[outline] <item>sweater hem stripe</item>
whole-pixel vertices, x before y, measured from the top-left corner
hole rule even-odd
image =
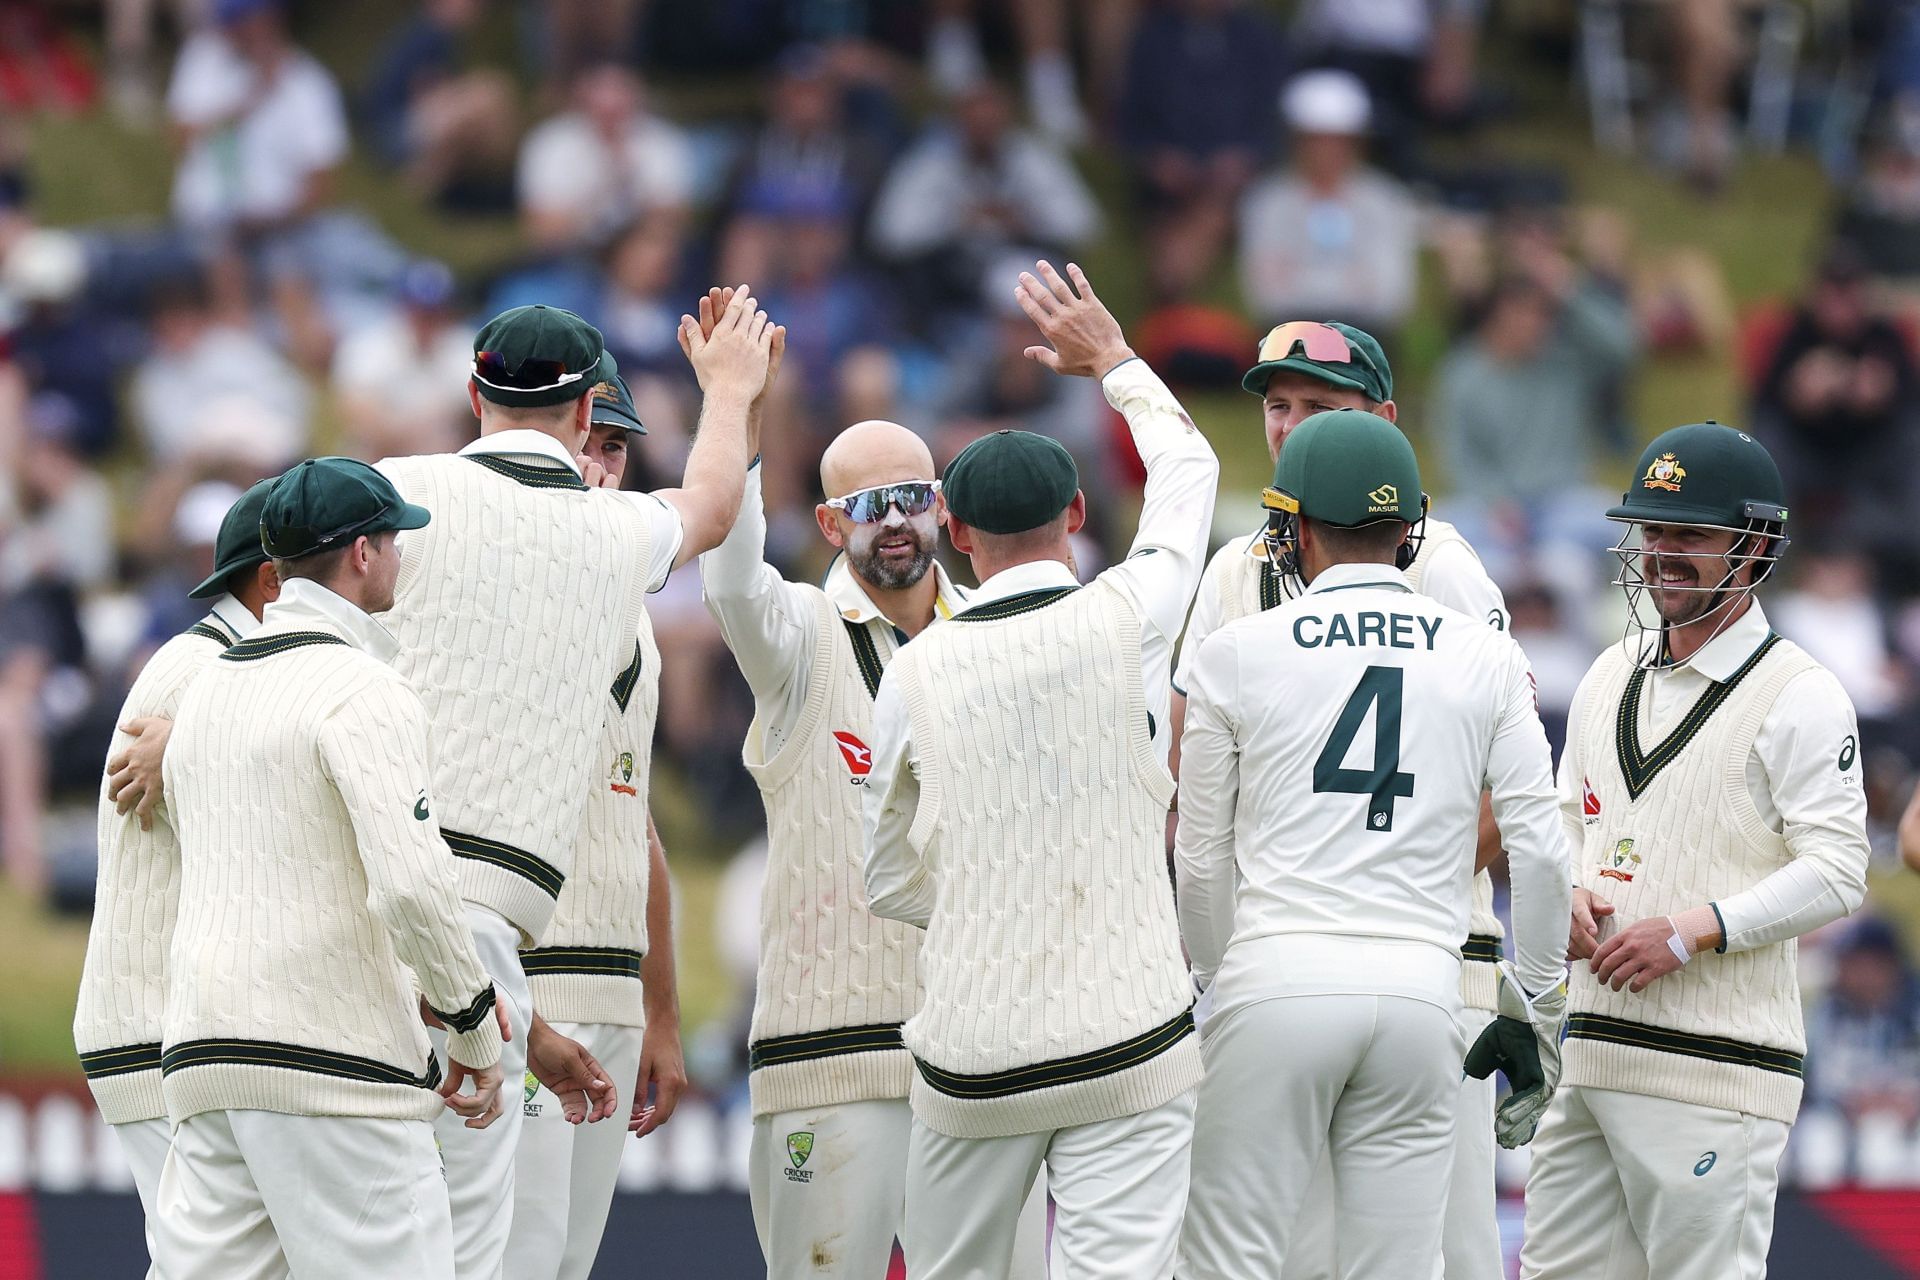
[[[1750,1067],[1799,1078],[1803,1076],[1803,1054],[1734,1040],[1730,1038],[1686,1033],[1597,1014],[1574,1014],[1569,1018],[1566,1035],[1570,1038],[1589,1039],[1698,1058],[1730,1065]]]
[[[980,1099],[1001,1097],[1087,1080],[1135,1068],[1172,1048],[1195,1032],[1191,1006],[1169,1021],[1113,1046],[1081,1054],[999,1072],[969,1075],[944,1071],[915,1056],[915,1065],[928,1087],[955,1098]]]
[[[536,855],[505,843],[441,828],[441,834],[453,854],[458,857],[492,864],[531,882],[550,897],[557,899],[565,879],[564,873]]]
[[[521,952],[522,967],[528,976],[566,974],[630,978],[637,980],[641,977],[642,953],[633,949],[586,947],[555,947],[534,948]]]
[[[166,1048],[162,1056],[163,1076],[194,1066],[213,1065],[261,1066],[306,1072],[368,1083],[404,1085],[427,1089],[437,1088],[442,1078],[438,1060],[430,1055],[423,1072],[410,1076],[405,1069],[373,1059],[278,1042],[210,1039],[183,1042]]]
[[[750,1045],[749,1071],[779,1064],[806,1061],[845,1054],[903,1049],[900,1023],[858,1026],[763,1039]]]
[[[133,1072],[159,1068],[162,1064],[162,1044],[155,1042],[105,1049],[79,1054],[79,1061],[84,1074],[90,1079],[100,1079]]]
[[[1500,937],[1492,935],[1477,935],[1468,936],[1461,950],[1462,961],[1496,964],[1503,958],[1503,943]]]

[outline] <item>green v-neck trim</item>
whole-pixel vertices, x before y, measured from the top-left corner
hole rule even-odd
[[[1642,750],[1638,731],[1639,707],[1648,672],[1637,666],[1629,677],[1617,714],[1616,733],[1617,758],[1630,798],[1636,800],[1649,788],[1662,770],[1677,758],[1740,684],[1780,641],[1778,634],[1771,634],[1725,682],[1712,682],[1669,734],[1649,750]]]
[[[973,622],[1000,620],[1017,616],[1050,606],[1081,588],[1077,585],[1031,590],[993,600],[962,610],[954,615],[953,620]]]
[[[857,667],[870,698],[876,698],[884,672],[884,663],[877,646],[866,623],[843,619]]]
[[[468,459],[504,477],[528,487],[585,491],[588,487],[572,469],[560,464],[544,465],[524,462],[492,454],[464,454]]]

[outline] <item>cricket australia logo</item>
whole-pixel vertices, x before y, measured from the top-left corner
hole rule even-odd
[[[536,1077],[530,1070],[524,1074],[523,1089],[523,1116],[529,1118],[537,1118],[541,1113],[544,1105],[535,1101],[540,1086]]]
[[[1630,883],[1642,861],[1641,857],[1634,851],[1635,841],[1631,838],[1623,838],[1617,842],[1611,854],[1599,869],[1599,875],[1604,878],[1610,878]]]
[[[628,796],[637,796],[637,788],[633,785],[634,761],[632,752],[622,752],[615,758],[610,771],[610,790]]]
[[[844,731],[833,731],[831,735],[850,773],[850,784],[858,786],[866,785],[872,764],[872,753],[869,747],[854,734]]]
[[[787,1151],[792,1167],[784,1171],[788,1180],[799,1183],[809,1183],[814,1173],[804,1168],[814,1149],[814,1133],[810,1131],[801,1131],[788,1134],[786,1144]]]
[[[1675,453],[1668,452],[1661,455],[1650,464],[1643,478],[1643,488],[1679,492],[1687,472],[1680,464]]]

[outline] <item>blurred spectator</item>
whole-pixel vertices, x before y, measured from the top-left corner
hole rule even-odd
[[[177,30],[185,32],[199,26],[208,7],[206,0],[103,0],[108,90],[113,107],[122,122],[133,128],[151,128],[158,100],[153,52],[153,28],[160,9],[169,10]]]
[[[1069,49],[1069,0],[1003,0],[1019,43],[1028,114],[1039,132],[1058,145],[1073,146],[1085,142],[1089,128]],[[980,38],[982,0],[935,0],[933,23],[928,35],[929,69],[936,88],[952,98],[976,88],[988,75]],[[1138,0],[1084,0],[1078,5],[1080,24],[1086,35],[1096,103],[1108,100],[1127,41]]]
[[[811,405],[828,412],[835,424],[891,415],[896,368],[888,344],[896,330],[892,299],[880,285],[847,261],[854,228],[845,202],[829,191],[810,194],[791,192],[782,203],[754,211],[767,221],[781,247],[762,296],[766,309],[788,327],[787,355],[781,378],[787,394],[799,393]]]
[[[1366,90],[1350,73],[1321,69],[1294,78],[1283,93],[1282,114],[1294,138],[1290,166],[1255,183],[1240,205],[1241,286],[1248,305],[1262,326],[1302,317],[1349,322],[1387,337],[1404,321],[1414,300],[1419,231],[1416,205],[1403,187],[1363,165],[1363,147],[1371,112]]]
[[[454,310],[454,281],[448,269],[438,262],[420,261],[401,277],[395,296],[399,306],[385,321],[350,333],[335,352],[331,380],[340,400],[351,453],[370,460],[390,456],[453,451],[472,437],[476,426],[466,392],[471,356],[471,329]]]
[[[951,122],[938,122],[895,165],[879,192],[870,230],[878,254],[918,274],[922,299],[936,309],[978,310],[987,268],[1009,258],[1068,252],[1082,247],[1101,230],[1101,213],[1089,189],[1066,154],[1017,127],[1005,92],[984,81],[960,96]],[[993,288],[1011,290],[1011,283],[995,279]]]
[[[1446,459],[1449,484],[1448,520],[1474,528],[1469,537],[1484,553],[1521,551],[1535,545],[1597,547],[1609,539],[1598,514],[1607,504],[1589,490],[1600,451],[1610,436],[1606,390],[1620,378],[1637,347],[1631,316],[1623,302],[1604,286],[1582,277],[1566,261],[1537,263],[1533,273],[1509,277],[1496,287],[1478,327],[1442,360],[1434,402],[1432,429]]]
[[[1920,1011],[1916,1007],[1912,971],[1898,936],[1886,923],[1869,915],[1856,919],[1839,942],[1831,984],[1808,1018],[1807,1100],[1809,1105],[1835,1107],[1854,1120],[1875,1112],[1889,1112],[1907,1125],[1920,1115]]]
[[[1237,0],[1172,0],[1149,11],[1135,32],[1120,104],[1120,127],[1149,224],[1151,285],[1158,301],[1171,302],[1187,297],[1213,268],[1230,235],[1234,207],[1271,148],[1271,107],[1279,85],[1282,49],[1278,31],[1270,19]]]
[[[423,0],[415,14],[385,43],[361,98],[361,111],[380,156],[391,166],[404,170],[415,191],[450,208],[490,208],[510,206],[510,183],[519,111],[512,82],[499,71],[467,66],[460,45],[484,12],[481,0]]]
[[[44,739],[54,722],[79,712],[85,701],[84,683],[76,673],[85,667],[86,648],[79,615],[80,598],[110,575],[114,548],[112,498],[105,480],[90,468],[80,448],[78,414],[64,397],[46,393],[28,405],[26,438],[19,474],[20,515],[12,527],[0,529],[0,862],[18,887],[37,894],[46,879],[39,821],[48,790]]]
[[[1294,36],[1305,64],[1349,70],[1363,81],[1378,108],[1378,129],[1390,166],[1404,172],[1412,161],[1416,127],[1426,123],[1458,124],[1472,109],[1475,91],[1475,54],[1485,0],[1370,0],[1362,5],[1339,0],[1305,0],[1296,11]]]
[[[299,372],[252,330],[217,319],[201,290],[188,284],[158,297],[151,316],[153,351],[135,372],[131,388],[131,408],[135,422],[154,461],[163,465],[205,449],[235,447],[256,451],[267,465],[289,461],[307,445],[309,391]],[[251,426],[230,410],[236,404],[257,415]]]
[[[1735,159],[1736,139],[1730,104],[1734,78],[1743,59],[1738,0],[1673,0],[1670,10],[1674,28],[1671,44],[1684,123],[1680,165],[1687,178],[1703,191],[1714,192],[1724,183]]]
[[[168,94],[168,112],[184,151],[175,180],[173,210],[180,222],[195,230],[258,232],[281,227],[318,208],[327,197],[332,173],[348,154],[349,135],[337,85],[329,71],[289,41],[279,0],[214,0],[215,26],[191,35],[181,49]]]
[[[687,308],[686,290],[680,288],[684,238],[682,221],[672,214],[658,213],[643,215],[614,236],[607,253],[604,297],[597,309],[596,321],[630,385],[647,373],[681,379],[687,370],[677,337],[679,317]],[[765,280],[764,274],[738,279]]]
[[[1830,252],[1780,342],[1756,395],[1754,427],[1769,442],[1794,500],[1795,523],[1802,533],[1864,546],[1910,577],[1916,557],[1907,516],[1915,496],[1915,416],[1920,377],[1907,335],[1872,303],[1860,258],[1844,245]]]
[[[1847,194],[1834,226],[1834,239],[1852,245],[1859,252],[1863,266],[1875,276],[1900,278],[1907,281],[1920,276],[1920,98],[1895,104],[1876,129],[1866,151],[1862,172]]]
[[[885,93],[870,86],[853,91],[838,67],[846,62],[815,46],[796,46],[780,56],[769,97],[767,119],[743,154],[730,183],[729,218],[722,232],[718,276],[723,280],[760,282],[781,250],[777,227],[766,211],[801,203],[838,202],[857,214],[865,212],[885,163],[873,116],[890,117],[893,109]],[[850,118],[847,99],[856,94],[871,105],[864,127]]]
[[[1795,545],[1791,558],[1792,586],[1768,604],[1769,618],[1780,633],[1800,644],[1840,681],[1864,726],[1888,720],[1900,709],[1904,681],[1889,644],[1889,621],[1874,594],[1873,564],[1856,550]]]
[[[76,416],[75,441],[84,454],[99,455],[114,444],[118,417],[113,376],[124,358],[116,327],[88,308],[82,299],[88,273],[85,248],[77,236],[64,230],[37,228],[23,233],[6,252],[0,268],[0,291],[14,314],[10,337],[15,360],[34,390],[59,393]]]
[[[537,249],[558,250],[596,246],[641,212],[686,208],[693,189],[693,156],[682,130],[648,111],[644,86],[636,73],[617,63],[607,61],[581,74],[572,86],[573,109],[535,126],[521,147],[517,183],[525,232]]]

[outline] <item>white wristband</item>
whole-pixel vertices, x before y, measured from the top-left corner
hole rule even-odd
[[[1692,957],[1692,953],[1687,944],[1681,936],[1679,928],[1673,917],[1667,917],[1667,922],[1674,931],[1666,941],[1669,948],[1683,966],[1689,962]]]

